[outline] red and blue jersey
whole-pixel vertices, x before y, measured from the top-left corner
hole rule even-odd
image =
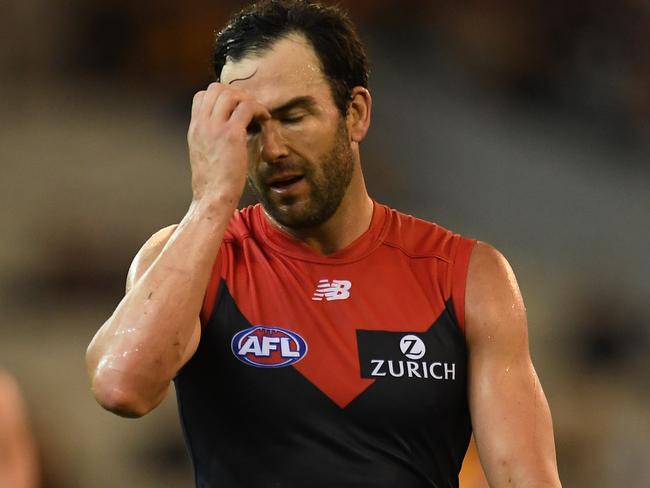
[[[471,433],[467,394],[467,351],[463,332],[465,284],[469,258],[474,242],[435,225],[375,203],[371,226],[361,237],[340,252],[324,256],[270,224],[259,204],[237,212],[231,220],[214,266],[201,314],[203,335],[196,353],[175,378],[180,415],[198,487],[345,488],[349,487],[402,488],[458,486],[458,475]]]

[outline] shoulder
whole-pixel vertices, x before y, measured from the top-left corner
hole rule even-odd
[[[406,254],[412,257],[435,257],[448,262],[453,261],[458,249],[459,244],[464,241],[472,241],[458,234],[435,223],[400,212],[387,207],[388,229],[384,240],[385,244],[400,248]]]
[[[138,254],[147,255],[154,253],[154,254],[158,254],[169,240],[179,224],[174,224],[163,228],[154,233],[145,243],[140,250]]]
[[[173,224],[157,231],[145,242],[138,252],[133,260],[129,269],[127,280],[127,289],[145,272],[162,251],[164,247],[170,239],[176,229],[178,224]]]
[[[134,264],[145,261],[150,261],[154,259],[158,256],[177,228],[178,224],[174,224],[161,229],[155,233],[146,241],[137,254],[134,260]]]
[[[466,319],[468,340],[479,339],[484,336],[494,337],[494,333],[501,335],[522,332],[527,328],[524,304],[514,272],[508,261],[502,253],[489,244],[482,242],[477,242],[472,251],[469,262],[466,286]]]
[[[501,300],[519,294],[519,290],[514,273],[508,261],[502,253],[488,243],[478,241],[474,247],[470,256],[467,281],[468,293],[473,293],[472,300],[475,305],[480,305],[482,309],[500,306]]]

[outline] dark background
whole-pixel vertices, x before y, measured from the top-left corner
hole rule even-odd
[[[361,156],[373,198],[495,245],[509,258],[519,279],[529,312],[532,355],[553,412],[561,476],[566,487],[644,486],[650,483],[649,353],[650,239],[650,1],[558,0],[385,1],[343,1],[362,32],[372,63],[371,88],[374,98],[374,122]],[[130,260],[144,241],[159,228],[180,220],[189,204],[190,191],[185,139],[192,94],[210,82],[209,58],[213,35],[239,1],[11,0],[0,7],[0,366],[15,374],[26,397],[47,473],[47,487],[190,487],[191,472],[182,445],[173,395],[154,413],[138,421],[119,419],[99,409],[89,392],[83,359],[86,345],[119,300]]]

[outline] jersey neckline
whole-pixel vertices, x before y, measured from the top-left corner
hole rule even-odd
[[[360,236],[346,247],[334,253],[327,255],[322,255],[300,240],[295,238],[271,223],[266,216],[261,204],[256,204],[253,208],[253,217],[256,221],[257,227],[260,231],[263,242],[277,252],[300,260],[318,263],[335,264],[344,264],[359,260],[373,252],[381,243],[388,229],[388,211],[387,207],[373,200],[373,213],[369,228]]]

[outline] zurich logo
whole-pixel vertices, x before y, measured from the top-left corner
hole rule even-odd
[[[286,329],[275,327],[254,326],[239,332],[232,337],[231,348],[235,356],[244,363],[261,368],[275,368],[287,366],[296,363],[305,357],[308,349],[306,341],[298,334]]]

